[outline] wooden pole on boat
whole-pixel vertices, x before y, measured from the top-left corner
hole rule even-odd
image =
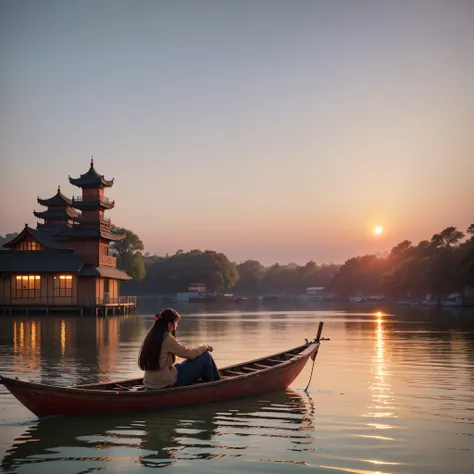
[[[316,357],[318,348],[312,353],[311,357],[313,361],[309,380],[307,385],[304,390],[306,393],[308,389],[310,384],[313,372]],[[324,323],[322,320],[319,324],[318,331],[314,342],[319,344]]]
[[[322,320],[319,324],[318,330],[316,338],[316,342],[319,342],[320,340],[320,338],[322,331],[324,323]]]

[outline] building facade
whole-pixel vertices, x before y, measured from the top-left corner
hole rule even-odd
[[[35,230],[26,224],[24,229],[14,238],[4,245],[4,250],[0,252],[0,304],[6,312],[16,309],[29,310],[59,310],[76,309],[82,313],[85,309],[95,313],[120,310],[135,309],[136,297],[120,297],[120,282],[132,279],[122,270],[118,269],[116,257],[111,253],[110,244],[125,238],[125,234],[114,229],[110,219],[105,217],[105,211],[113,208],[116,203],[104,195],[105,188],[111,188],[114,180],[107,180],[95,170],[92,159],[89,170],[78,178],[69,178],[69,182],[81,190],[81,195],[69,198],[62,194],[59,186],[56,195],[47,199],[37,198],[38,203],[46,208],[40,212],[32,211],[40,221]]]

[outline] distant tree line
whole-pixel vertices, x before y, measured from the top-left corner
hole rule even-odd
[[[142,255],[143,244],[139,237],[131,231],[123,229],[127,236],[124,240],[113,245],[118,255],[119,263],[136,281],[129,284],[128,290],[138,294],[171,294],[187,290],[190,283],[204,283],[208,292],[230,291],[241,295],[274,294],[302,294],[306,288],[313,286],[323,286],[329,291],[341,297],[356,295],[384,294],[393,297],[423,297],[427,294],[441,296],[451,292],[460,291],[467,286],[474,286],[474,224],[471,224],[465,234],[454,227],[450,227],[415,245],[407,239],[392,248],[388,256],[367,255],[350,258],[342,266],[331,264],[318,265],[311,261],[302,266],[294,264],[284,265],[276,264],[266,267],[256,260],[248,260],[240,264],[230,261],[224,254],[208,250],[177,251],[174,255],[157,256],[148,254]]]
[[[203,251],[195,249],[188,252],[178,251],[173,255],[161,256],[149,256],[143,257],[146,275],[142,281],[127,283],[127,292],[131,291],[135,294],[173,294],[187,291],[190,283],[204,283],[208,292],[231,292],[237,294],[251,296],[261,294],[296,294],[303,293],[308,286],[323,286],[327,284],[337,271],[339,265],[317,265],[313,262],[308,262],[305,266],[276,264],[268,267],[263,266],[260,262],[253,260],[248,260],[240,264],[230,261],[224,254],[209,250]]]
[[[421,297],[431,294],[438,297],[451,292],[461,292],[465,287],[470,286],[474,287],[474,223],[467,230],[465,234],[454,227],[448,227],[439,233],[433,235],[431,240],[424,240],[415,245],[407,239],[391,249],[390,253],[385,259],[374,255],[367,255],[352,258],[345,262],[329,283],[329,289],[341,296],[348,296],[360,294],[365,296],[382,292],[387,296],[400,297]]]
[[[210,250],[202,251],[197,249],[186,252],[179,250],[173,255],[160,256],[147,254],[142,255],[143,243],[136,234],[126,229],[122,229],[126,234],[126,239],[113,245],[113,249],[118,255],[118,265],[136,280],[127,284],[124,290],[136,294],[173,294],[187,291],[190,283],[204,283],[208,292],[231,292],[242,295],[275,294],[300,294],[309,286],[325,286],[337,272],[339,265],[318,265],[311,261],[301,267],[295,264],[285,265],[276,264],[266,267],[256,260],[248,260],[240,264],[230,261],[225,254]]]

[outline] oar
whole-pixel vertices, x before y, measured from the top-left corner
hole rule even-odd
[[[320,337],[323,329],[324,322],[321,321],[319,324],[318,331],[316,337],[316,338],[313,342],[319,343],[322,340],[328,340],[330,339],[325,339]],[[315,350],[311,356],[311,357],[313,361],[310,377],[307,385],[304,390],[306,393],[308,389],[311,382],[315,361],[317,353]]]

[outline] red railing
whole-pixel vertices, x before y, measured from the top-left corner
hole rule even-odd
[[[88,198],[84,199],[83,196],[73,196],[71,201],[82,202],[89,202],[93,203],[99,200],[103,203],[106,204],[114,204],[115,201],[105,196],[100,196],[99,199],[95,198]]]
[[[120,304],[132,304],[136,305],[137,297],[135,296],[121,296],[118,298]]]
[[[100,297],[85,299],[82,300],[82,304],[85,306],[107,305],[127,305],[136,307],[136,303],[137,297],[135,296],[121,296],[113,298],[106,294],[102,298]]]

